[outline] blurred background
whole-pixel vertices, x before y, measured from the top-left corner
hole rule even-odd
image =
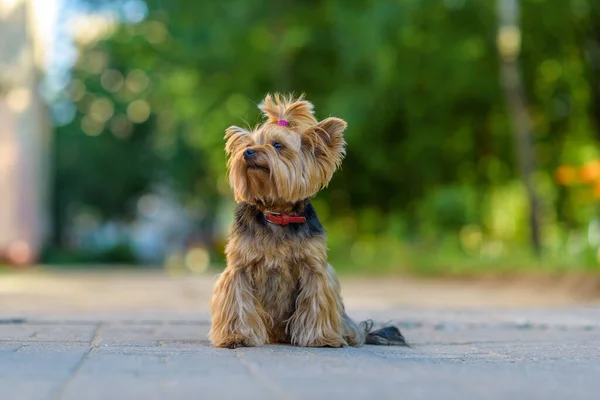
[[[330,261],[342,272],[469,276],[493,274],[530,273],[600,273],[600,3],[594,0],[354,0],[228,0],[0,0],[0,263],[7,269],[42,263],[67,268],[112,265],[116,268],[164,268],[172,272],[200,272],[223,265],[223,252],[234,205],[226,179],[223,134],[228,125],[260,122],[257,105],[268,91],[306,93],[320,119],[333,114],[348,121],[348,156],[328,188],[313,201],[329,233]]]

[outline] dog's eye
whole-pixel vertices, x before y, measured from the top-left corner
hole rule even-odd
[[[279,150],[283,149],[283,145],[281,143],[277,142],[273,142],[273,144],[272,144],[275,149]]]

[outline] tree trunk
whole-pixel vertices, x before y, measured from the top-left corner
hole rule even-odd
[[[527,102],[519,66],[518,59],[520,48],[520,40],[519,15],[520,7],[519,0],[497,0],[497,9],[499,25],[497,40],[500,62],[500,80],[506,99],[509,116],[511,120],[519,171],[527,192],[529,207],[529,216],[531,243],[534,251],[538,257],[541,253],[541,216],[539,200],[533,184],[533,173],[535,169],[535,163],[534,150],[531,135],[531,119],[527,109]]]

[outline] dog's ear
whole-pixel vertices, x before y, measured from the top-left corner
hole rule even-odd
[[[345,142],[343,133],[348,124],[343,120],[335,117],[330,117],[309,128],[302,136],[302,143],[307,149],[312,151],[317,158],[323,158],[333,161],[338,166],[345,154]]]
[[[251,144],[250,136],[250,132],[242,128],[235,126],[231,126],[226,129],[226,133],[224,138],[226,142],[225,149],[226,153],[229,155],[237,150],[241,146],[245,148],[249,144]]]

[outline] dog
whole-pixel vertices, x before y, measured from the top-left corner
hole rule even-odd
[[[310,199],[328,184],[344,158],[346,145],[343,135],[348,123],[332,116],[319,122],[315,117],[313,105],[302,96],[297,97],[268,94],[259,106],[267,121],[255,128],[247,130],[236,126],[228,127],[225,136],[229,181],[237,206],[233,226],[225,251],[227,266],[216,282],[211,301],[212,325],[209,336],[213,346],[225,348],[250,347],[279,343],[308,347],[326,347],[361,346],[365,344],[408,345],[399,330],[392,326],[373,331],[373,324],[370,320],[357,325],[346,313],[342,301],[340,285],[334,270],[327,260],[325,231],[318,218]]]

